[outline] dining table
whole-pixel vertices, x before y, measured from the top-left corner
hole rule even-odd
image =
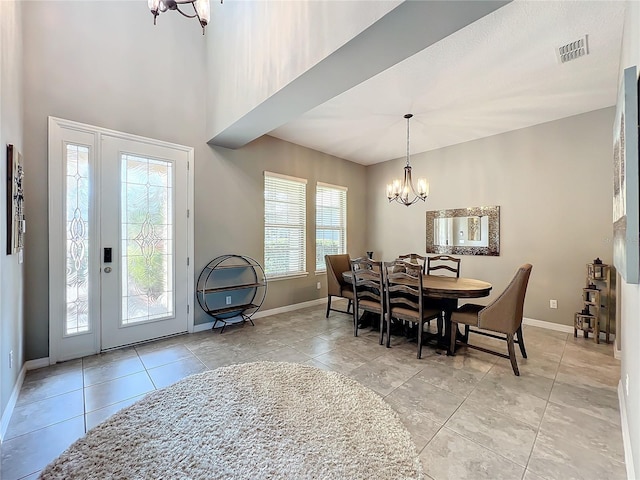
[[[437,340],[440,345],[446,346],[447,355],[453,355],[455,352],[451,350],[449,338],[451,338],[451,315],[458,305],[458,300],[463,299],[480,298],[489,296],[493,286],[488,282],[472,278],[454,277],[422,274],[422,281],[423,285],[422,290],[425,297],[439,301],[444,314],[444,323],[445,329],[443,337],[439,332]],[[342,274],[344,279],[347,283],[352,283],[353,275],[351,271],[347,271]],[[412,280],[407,279],[407,284],[413,284]],[[417,285],[418,281],[416,279],[414,285]]]

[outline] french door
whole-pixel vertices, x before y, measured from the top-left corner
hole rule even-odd
[[[193,288],[193,269],[189,261],[193,248],[192,223],[193,181],[192,176],[193,152],[191,148],[148,139],[50,117],[49,122],[49,246],[50,324],[50,363],[192,330],[193,313],[190,307]]]

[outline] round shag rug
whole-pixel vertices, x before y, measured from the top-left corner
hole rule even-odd
[[[191,376],[171,386],[149,394],[138,402],[122,410],[88,432],[41,472],[41,479],[269,479],[423,479],[422,468],[413,442],[395,412],[375,393],[341,374],[293,363],[257,362],[225,367]]]

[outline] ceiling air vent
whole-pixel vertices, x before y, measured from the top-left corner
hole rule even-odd
[[[579,39],[557,48],[556,53],[558,58],[558,62],[562,64],[576,59],[589,54],[588,41],[588,35],[586,35]]]

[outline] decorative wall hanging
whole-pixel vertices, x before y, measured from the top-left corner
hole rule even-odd
[[[6,230],[7,234],[6,243],[6,254],[9,255],[20,252],[24,245],[24,235],[26,231],[26,223],[24,213],[23,178],[24,173],[22,163],[22,156],[12,144],[7,144],[7,151],[6,206]]]
[[[630,284],[640,284],[640,246],[637,241],[640,237],[639,212],[639,174],[638,113],[638,86],[636,67],[632,66],[624,70],[623,81],[619,91],[614,129],[614,177],[613,200],[613,225],[614,229],[613,254],[615,268],[619,271],[623,279]]]

